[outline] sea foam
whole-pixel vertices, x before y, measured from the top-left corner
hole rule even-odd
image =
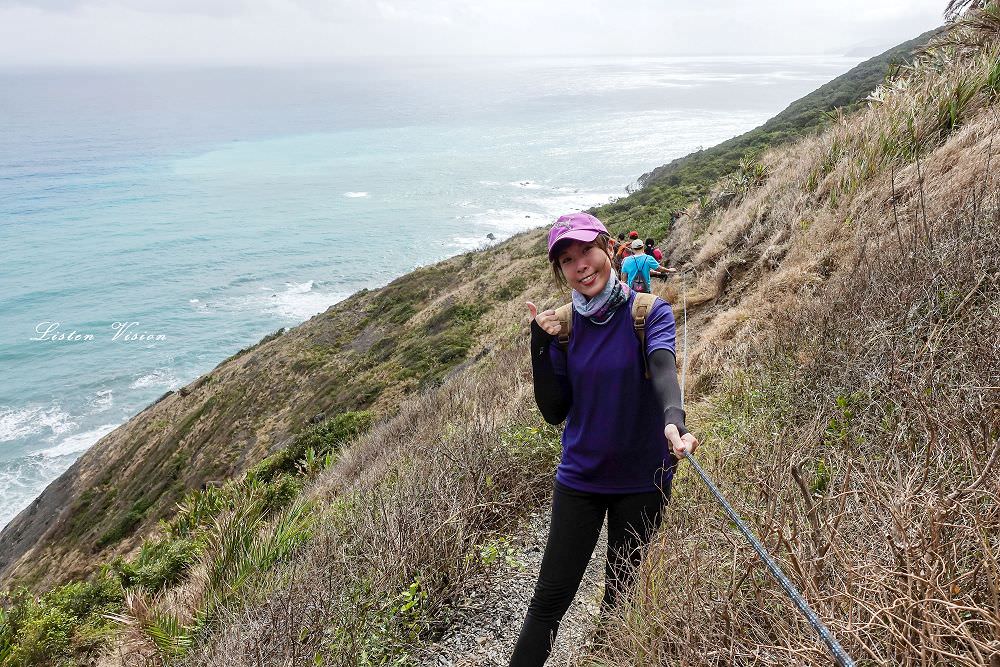
[[[151,387],[164,387],[170,389],[181,386],[182,382],[169,368],[158,368],[142,375],[129,384],[129,389],[141,389]]]
[[[36,455],[46,458],[55,458],[69,456],[85,451],[107,434],[119,426],[119,424],[105,424],[93,429],[66,437],[55,446],[38,451]]]
[[[0,442],[6,442],[29,436],[43,433],[47,429],[55,436],[72,428],[76,425],[68,414],[58,406],[54,405],[49,407],[35,406],[14,409],[6,407],[0,407]]]

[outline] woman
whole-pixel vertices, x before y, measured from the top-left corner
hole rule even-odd
[[[567,421],[562,437],[563,453],[556,475],[550,529],[538,580],[510,663],[511,667],[541,666],[548,658],[558,625],[577,591],[607,515],[608,539],[602,612],[611,609],[629,585],[669,495],[671,478],[679,455],[694,451],[699,441],[685,430],[674,355],[675,322],[670,306],[658,298],[645,318],[645,350],[641,350],[632,314],[633,292],[617,278],[608,250],[608,232],[598,219],[583,212],[560,217],[549,232],[548,255],[556,281],[572,290],[572,329],[565,350],[559,342],[560,324],[555,310],[538,311],[534,303],[527,303],[531,318],[531,350],[535,398],[544,419],[552,425]],[[650,380],[644,373],[643,354],[647,360]]]

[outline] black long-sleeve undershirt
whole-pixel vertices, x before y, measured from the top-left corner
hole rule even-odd
[[[572,391],[568,379],[555,373],[547,348],[555,338],[543,330],[533,319],[531,325],[531,351],[534,392],[537,406],[546,422],[557,426],[565,420],[572,404]],[[681,397],[674,354],[667,349],[657,349],[647,358],[654,394],[663,412],[666,424],[675,424],[682,436],[687,432],[684,424],[685,413],[681,406]]]
[[[567,378],[556,374],[552,365],[548,350],[549,345],[555,338],[546,332],[532,318],[531,327],[531,351],[534,395],[541,414],[547,423],[557,425],[565,420],[572,404],[572,390]]]
[[[674,353],[666,349],[658,349],[648,356],[649,371],[654,391],[665,417],[665,424],[673,424],[677,426],[680,436],[686,434],[685,422],[686,414],[682,408],[681,395]]]

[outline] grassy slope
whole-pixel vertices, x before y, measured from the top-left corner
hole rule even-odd
[[[325,420],[301,430],[286,446],[221,486],[186,492],[179,508],[126,559],[116,558],[85,582],[74,582],[49,590],[38,602],[26,591],[4,601],[9,614],[0,614],[0,665],[42,665],[66,659],[88,662],[112,635],[140,651],[176,652],[216,612],[280,581],[267,569],[309,536],[314,549],[336,548],[321,559],[330,577],[336,571],[352,595],[377,595],[378,605],[366,612],[351,611],[352,630],[370,651],[387,652],[409,641],[406,629],[396,628],[390,616],[399,611],[393,593],[419,579],[435,603],[425,611],[434,613],[459,595],[466,577],[484,570],[490,561],[465,558],[495,533],[510,532],[524,509],[540,503],[554,457],[555,432],[539,432],[529,411],[530,394],[513,390],[525,386],[524,355],[511,352],[523,336],[519,303],[531,285],[541,283],[548,266],[542,253],[544,232],[536,230],[479,253],[470,253],[411,274],[380,291],[359,296],[237,358],[273,368],[294,351],[290,365],[329,349],[332,336],[350,350],[333,356],[333,362],[363,354],[385,359],[385,365],[366,361],[371,376],[398,383],[409,380],[425,388],[380,413],[376,427],[341,456],[342,443],[327,425],[368,419],[363,413],[328,412]],[[329,467],[342,478],[342,488],[329,492],[334,502],[317,502],[316,476]],[[23,568],[57,581],[69,578],[44,564],[25,562]],[[108,612],[132,614],[123,634],[103,615]],[[429,530],[422,538],[386,545],[384,539]],[[530,289],[535,300],[557,299],[554,289]],[[365,316],[346,328],[339,309]],[[467,468],[459,472],[450,466],[458,451]],[[491,404],[498,395],[508,397],[506,411]],[[365,335],[373,320],[379,322],[380,336]],[[349,383],[341,379],[329,392],[343,393]],[[391,344],[388,352],[373,351],[383,339]],[[315,400],[315,394],[299,391],[298,400]],[[356,657],[357,645],[344,646],[345,653]],[[160,602],[181,595],[183,605]],[[439,386],[447,373],[457,381]],[[169,397],[149,410],[162,410]],[[93,571],[96,558],[83,564]]]
[[[699,458],[859,664],[982,665],[998,656],[997,582],[1000,578],[1000,392],[991,378],[1000,377],[1000,352],[995,333],[1000,323],[1000,141],[1000,7],[971,17],[934,45],[909,73],[887,87],[875,102],[820,134],[761,156],[769,175],[766,181],[727,206],[684,216],[672,231],[669,251],[698,270],[686,289],[692,339],[690,358],[693,421],[706,442]],[[608,624],[607,638],[582,665],[781,665],[830,664],[828,653],[719,511],[703,485],[682,469],[676,490],[679,499],[650,553],[633,608]]]
[[[476,347],[475,330],[491,299],[503,300],[520,291],[525,279],[513,275],[498,286],[493,277],[481,303],[469,296],[447,302],[425,323],[410,327],[411,318],[449,292],[451,283],[471,282],[483,290],[494,265],[471,253],[459,259],[420,269],[373,293],[359,293],[290,333],[270,337],[227,360],[177,394],[168,395],[93,447],[31,506],[0,533],[0,576],[41,588],[91,570],[95,563],[133,548],[190,488],[239,475],[269,452],[286,445],[316,415],[368,408],[390,415],[402,397],[438,382],[452,368],[464,362]],[[929,35],[922,35],[858,66],[800,100],[759,129],[676,161],[644,176],[645,189],[597,211],[612,229],[624,229],[646,218],[663,219],[664,197],[683,206],[732,166],[746,148],[771,145],[814,130],[834,105],[857,106],[884,76],[891,62],[897,62]],[[644,235],[661,235],[666,226],[647,222]]]
[[[379,293],[358,295],[350,303],[350,313],[365,312],[364,316],[351,320],[334,309],[292,332],[290,340],[298,333],[309,343],[295,348],[294,360],[302,370],[327,369],[322,391],[305,395],[307,408],[300,417],[325,404],[338,411],[349,407],[378,406],[381,396],[402,396],[405,392],[397,386],[432,388],[425,398],[404,401],[404,414],[384,422],[379,440],[363,440],[352,448],[350,458],[339,463],[317,483],[319,497],[344,497],[345,492],[371,489],[376,498],[400,498],[400,502],[390,514],[369,519],[367,534],[373,538],[399,526],[382,523],[388,515],[398,522],[407,520],[406,502],[433,502],[435,490],[455,479],[464,479],[469,470],[449,468],[448,447],[437,451],[435,442],[445,444],[453,442],[462,411],[450,413],[440,407],[462,399],[462,392],[469,394],[471,413],[481,415],[474,421],[492,425],[484,430],[464,434],[457,442],[475,441],[496,454],[481,464],[498,466],[477,485],[463,492],[469,494],[454,507],[460,507],[470,499],[487,501],[478,503],[515,517],[525,504],[507,504],[514,489],[534,488],[533,474],[500,465],[511,452],[521,451],[524,435],[511,435],[509,430],[525,421],[524,411],[530,403],[530,393],[524,377],[520,326],[509,326],[520,314],[519,300],[527,294],[537,298],[537,285],[544,281],[545,265],[541,258],[541,233],[533,232],[486,252],[464,256],[444,263],[444,271],[431,270],[394,283],[395,296],[376,308]],[[406,611],[418,610],[402,630],[395,625],[407,601],[394,608],[376,610],[372,618],[364,617],[352,631],[357,633],[323,649],[351,656],[357,641],[369,641],[375,644],[398,643],[401,649],[441,624],[449,603],[455,599],[458,583],[474,569],[461,561],[448,566],[428,560],[448,550],[460,557],[495,531],[511,530],[512,523],[488,520],[489,512],[458,526],[458,535],[450,532],[445,544],[385,545],[381,571],[387,578],[378,582],[377,589],[386,594],[407,589],[420,600],[433,599],[433,603],[409,605]],[[754,243],[756,267],[738,276],[744,286],[739,292],[751,293],[767,261],[781,263],[782,256],[765,257],[776,237],[788,232],[780,229]],[[474,373],[483,373],[472,386],[432,389],[448,370],[471,356],[483,357],[478,369],[459,374],[464,378],[475,378]],[[374,400],[349,401],[354,395],[342,376],[329,371],[351,369],[380,387]],[[301,584],[280,579],[266,583],[289,601],[305,602]],[[235,626],[216,636],[219,644],[237,653],[248,642]],[[406,484],[365,486],[387,476],[391,480],[410,479],[414,470],[428,476],[423,485],[401,493]],[[261,349],[240,356],[264,366],[264,359],[275,359],[277,338],[264,344]],[[265,627],[276,619],[263,600],[250,598],[247,602]],[[499,396],[507,396],[515,412],[498,418],[490,404]],[[724,267],[717,254],[708,253],[697,261],[707,270]],[[490,377],[502,377],[507,384],[489,385],[491,391],[473,396],[476,387]],[[725,341],[733,337],[731,331],[717,329],[726,317],[712,317],[716,327],[712,341]],[[548,464],[543,446],[538,456],[533,455],[524,461],[544,472]],[[727,302],[725,286],[710,280],[708,287],[717,291],[712,295],[716,304]],[[437,414],[419,430],[408,430],[428,408]],[[359,527],[354,518],[341,516],[336,521],[348,521],[342,539],[350,537]],[[396,438],[408,450],[389,449],[397,458],[386,460],[385,444]],[[455,519],[446,505],[436,513],[448,525]],[[737,218],[762,223],[760,211],[748,216],[743,208]],[[702,389],[720,384],[707,373],[702,379]],[[313,565],[320,570],[331,563],[328,552]],[[389,635],[380,636],[373,628],[389,621]],[[420,577],[431,578],[426,590],[412,587]],[[836,271],[836,261],[828,267],[821,266],[817,269],[827,277]],[[374,316],[376,311],[396,319],[398,323],[386,326],[384,319]],[[738,234],[727,241],[734,252],[740,252]],[[382,399],[387,412],[392,412],[399,400]],[[205,412],[203,398],[192,421],[196,424]],[[504,475],[508,476],[498,491],[486,493]],[[384,349],[378,349],[378,342],[387,333],[391,340]],[[708,368],[712,359],[708,351],[699,351]],[[421,526],[412,526],[409,535],[422,535]],[[504,274],[497,276],[491,267],[505,266]],[[295,637],[272,638],[295,643]],[[407,636],[407,628],[418,631],[416,636]],[[361,543],[357,557],[369,546]],[[459,272],[459,280],[448,280],[455,272]],[[369,582],[356,582],[361,587],[373,585]],[[440,530],[427,525],[434,536]],[[397,312],[391,310],[400,303],[404,306]],[[335,403],[330,396],[345,399]],[[715,371],[722,375],[724,364]],[[760,244],[770,238],[770,246]],[[486,447],[500,445],[495,451]],[[801,226],[801,217],[793,223]]]

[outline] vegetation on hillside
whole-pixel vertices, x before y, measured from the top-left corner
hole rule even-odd
[[[912,58],[912,52],[928,42],[935,31],[929,31],[860,64],[797,101],[758,128],[709,148],[697,151],[657,168],[641,177],[636,192],[598,209],[597,215],[611,225],[615,232],[641,227],[648,230],[647,234],[659,238],[666,236],[672,219],[687,208],[690,203],[708,194],[713,185],[735,169],[742,158],[814,133],[829,124],[832,114],[839,109],[847,114],[864,105],[867,97],[886,77]]]
[[[349,462],[318,479],[309,496],[330,499],[315,537],[297,560],[268,574],[264,582],[233,605],[209,638],[186,658],[186,665],[264,665],[269,664],[412,665],[412,655],[447,629],[471,584],[491,575],[501,561],[510,557],[510,540],[528,508],[540,506],[550,490],[551,475],[560,450],[558,429],[539,426],[533,414],[531,395],[523,390],[531,372],[521,351],[509,347],[476,368],[408,403],[399,414],[353,445]]]
[[[531,395],[510,390],[523,383],[528,367],[511,363],[511,345],[522,336],[521,324],[496,325],[509,317],[494,313],[489,328],[478,323],[495,309],[506,310],[548,267],[532,233],[482,252],[472,253],[414,273],[378,291],[356,295],[344,310],[356,314],[358,320],[327,335],[309,337],[296,362],[337,369],[353,359],[354,383],[346,377],[329,391],[342,392],[365,386],[367,376],[402,394],[396,383],[410,383],[400,411],[336,413],[305,429],[282,449],[253,464],[231,482],[187,492],[151,537],[129,556],[111,559],[85,580],[70,581],[39,597],[22,587],[0,600],[0,665],[86,664],[113,649],[122,660],[196,661],[228,620],[279,595],[305,595],[292,575],[275,575],[287,558],[308,559],[323,548],[317,567],[343,570],[345,588],[326,589],[325,610],[357,624],[334,643],[321,630],[333,617],[316,616],[315,654],[328,656],[334,665],[363,650],[372,664],[393,663],[445,626],[467,581],[488,575],[508,554],[507,540],[525,513],[543,501],[545,481],[558,452],[558,432],[537,427],[528,415]],[[508,350],[501,362],[494,352],[478,360],[476,380],[465,374],[465,385],[444,384],[445,375],[477,360],[466,359],[470,350],[495,346]],[[491,407],[472,424],[464,423],[471,399],[482,413],[497,395],[510,396],[510,417]],[[288,633],[269,650],[299,654],[305,637],[285,626]],[[433,560],[446,543],[451,551],[449,558]],[[350,489],[322,489],[346,479]],[[316,405],[299,410],[315,416]],[[484,277],[483,264],[497,267]],[[453,409],[440,409],[441,396]]]
[[[860,664],[978,665],[1000,652],[996,581],[1000,581],[1000,399],[997,394],[1000,269],[1000,184],[995,170],[1000,84],[1000,10],[993,4],[969,14],[875,92],[867,106],[782,150],[737,150],[721,172],[689,172],[700,190],[671,196],[713,195],[713,206],[694,205],[670,232],[668,254],[697,270],[685,291],[694,338],[688,365],[690,421],[706,442],[699,456]],[[169,519],[134,554],[111,560],[87,581],[72,582],[38,597],[21,588],[0,603],[0,665],[85,664],[113,646],[116,660],[177,665],[407,665],[452,622],[469,586],[493,574],[527,512],[545,502],[559,451],[558,430],[543,425],[534,408],[521,299],[529,290],[536,301],[557,298],[546,271],[543,232],[530,232],[497,247],[421,270],[379,291],[357,295],[343,307],[356,318],[306,341],[295,361],[295,373],[325,370],[322,390],[296,409],[304,420],[324,410],[332,415],[299,434],[287,448],[253,463],[236,480],[187,493]],[[681,470],[668,514],[630,602],[606,622],[586,665],[824,665],[825,651],[691,475]],[[602,210],[616,229],[666,218],[674,206],[638,193]],[[379,414],[346,410],[375,405],[390,392],[398,409]]]
[[[238,480],[189,492],[176,507],[172,519],[161,522],[157,536],[147,539],[133,558],[118,557],[102,566],[89,580],[66,583],[37,598],[24,586],[0,599],[0,666],[23,667],[61,664],[84,664],[109,648],[112,638],[121,634],[123,626],[136,628],[157,651],[168,657],[184,653],[201,630],[213,620],[217,610],[310,537],[316,519],[313,504],[299,498],[304,484],[337,461],[341,447],[371,427],[371,413],[349,412],[335,416],[305,431],[287,448],[267,457]],[[182,615],[168,605],[160,606],[153,602],[179,585],[185,585],[197,578],[197,590],[191,591]]]
[[[741,202],[687,218],[677,234],[700,242],[674,245],[700,273],[689,291],[704,329],[690,361],[702,402],[692,407],[706,441],[700,458],[859,664],[986,666],[1000,660],[998,593],[1000,578],[1000,353],[995,332],[1000,328],[1000,141],[1000,77],[1000,4],[971,13],[924,49],[916,61],[878,91],[865,111],[844,118],[822,135],[761,156],[772,176]],[[680,498],[652,549],[630,604],[605,625],[602,641],[581,664],[623,665],[794,665],[830,663],[826,649],[720,512],[699,481],[682,472],[678,480]]]
[[[16,582],[37,591],[91,573],[95,564],[132,549],[163,519],[170,519],[175,504],[191,489],[206,483],[240,476],[273,448],[283,446],[320,416],[355,410],[373,410],[382,417],[392,415],[404,397],[435,386],[483,351],[481,340],[489,331],[482,321],[484,314],[523,291],[527,284],[524,274],[497,271],[498,263],[534,265],[539,258],[532,252],[504,247],[466,254],[412,272],[375,291],[361,291],[291,331],[279,331],[225,360],[209,373],[143,411],[92,448],[62,478],[43,493],[34,509],[5,527],[0,544],[0,569],[6,583]],[[86,489],[60,497],[61,489]]]

